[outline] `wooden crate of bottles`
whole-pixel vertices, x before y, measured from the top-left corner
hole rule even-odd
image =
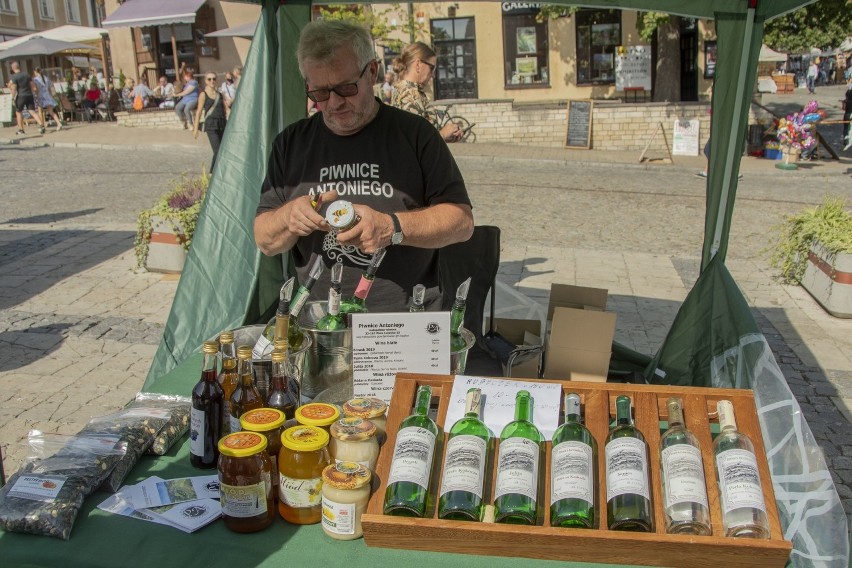
[[[441,481],[447,426],[445,422],[454,376],[401,373],[397,377],[387,419],[387,437],[376,467],[377,487],[362,518],[365,542],[370,546],[403,549],[602,563],[659,566],[711,567],[724,566],[728,568],[785,566],[792,544],[783,538],[752,392],[748,390],[560,381],[564,394],[574,392],[580,395],[584,410],[584,421],[598,443],[598,480],[596,488],[598,529],[553,528],[549,523],[551,451],[548,440],[540,481],[544,487],[539,509],[539,523],[535,526],[444,520],[437,517],[437,494]],[[720,400],[730,400],[734,407],[738,430],[749,437],[754,445],[770,528],[770,539],[730,538],[723,535],[719,490],[715,475],[711,425],[716,416],[716,403]],[[710,510],[712,536],[665,534],[665,528],[660,471],[660,422],[667,419],[666,400],[674,396],[682,399],[686,427],[694,433],[700,442]],[[615,412],[615,398],[627,394],[632,400],[636,427],[644,434],[649,448],[649,464],[654,533],[608,531],[606,519],[605,441]],[[400,424],[412,411],[417,388],[424,384],[431,386],[433,399],[438,398],[437,424],[441,429],[436,450],[426,519],[383,515],[383,501],[397,432]],[[490,498],[485,501],[492,504],[496,463],[491,468]]]

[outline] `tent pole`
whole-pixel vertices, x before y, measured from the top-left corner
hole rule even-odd
[[[738,129],[734,127],[731,131],[723,175],[722,193],[719,202],[720,206],[717,214],[713,239],[710,252],[710,259],[716,256],[720,247],[725,220],[728,207],[728,200],[732,179],[732,168],[735,151],[738,147],[737,140]],[[743,45],[737,82],[734,117],[739,117],[742,111],[749,50],[753,33],[755,14],[754,4],[750,3],[746,15],[746,26],[744,32]]]

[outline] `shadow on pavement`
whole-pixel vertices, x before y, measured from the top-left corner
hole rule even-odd
[[[10,330],[0,333],[0,345],[3,345],[4,357],[0,358],[0,372],[6,372],[20,369],[47,357],[61,346],[66,338],[66,330],[72,326],[66,323],[59,323],[23,329]]]
[[[9,219],[6,223],[29,224],[51,223],[88,215],[93,214],[103,210],[103,208],[91,208],[77,211],[38,215],[13,219]]]

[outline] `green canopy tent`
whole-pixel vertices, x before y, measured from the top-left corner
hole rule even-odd
[[[647,367],[646,374],[651,382],[754,388],[785,534],[794,544],[793,562],[805,566],[822,560],[828,566],[847,566],[848,550],[846,531],[824,530],[827,522],[834,527],[846,526],[846,519],[822,456],[781,373],[740,292],[724,265],[752,89],[766,20],[810,3],[806,0],[595,0],[583,6],[666,12],[683,16],[715,20],[718,39],[717,66],[712,105],[712,144],[707,187],[705,228],[700,277],[681,309],[663,345]],[[285,126],[305,116],[304,91],[295,56],[299,32],[311,17],[311,0],[256,0],[263,9],[252,43],[240,89],[217,160],[216,167],[164,334],[143,389],[194,354],[203,340],[223,330],[266,320],[274,310],[287,261],[259,254],[253,239],[253,220],[272,140]]]

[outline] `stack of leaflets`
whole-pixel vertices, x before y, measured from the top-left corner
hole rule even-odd
[[[193,532],[212,522],[221,516],[221,507],[219,501],[219,484],[217,475],[210,475],[166,480],[155,476],[147,479],[135,485],[124,486],[116,493],[97,506],[99,509],[112,513],[136,518],[173,527],[189,533]]]

